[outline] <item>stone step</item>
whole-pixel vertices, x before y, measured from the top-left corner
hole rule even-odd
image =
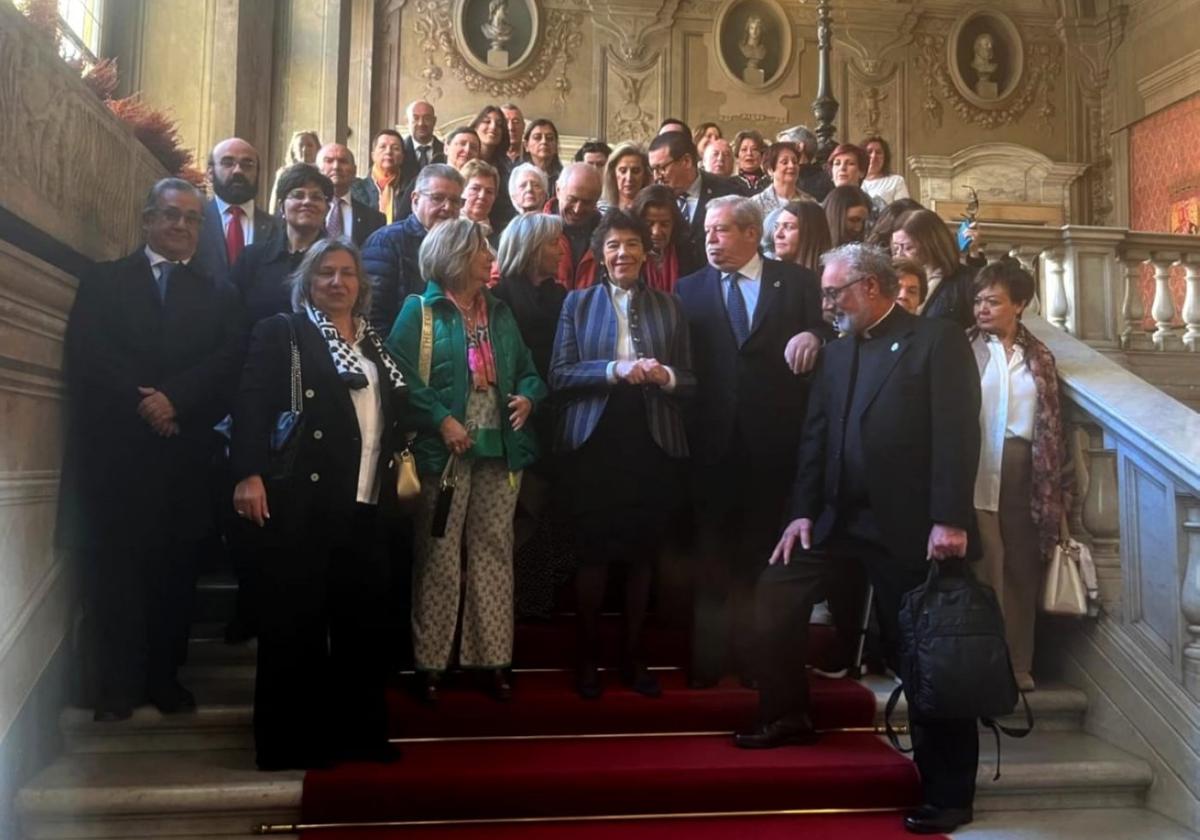
[[[230,572],[213,572],[200,575],[197,581],[195,598],[193,606],[193,622],[210,623],[219,625],[223,634],[225,624],[233,617],[238,588],[237,579]]]
[[[133,753],[115,752],[65,755],[33,779],[16,797],[26,840],[171,837],[249,837],[257,823],[289,824],[298,821],[302,773],[260,773],[254,769],[251,751],[231,749]],[[1035,811],[1092,808],[1139,808],[1153,776],[1149,764],[1084,733],[1050,733],[1004,742],[1001,780],[993,781],[994,749],[990,735],[982,739],[976,808],[981,812]],[[986,815],[972,831],[1007,826],[1009,814]],[[1126,837],[1173,837],[1144,831]],[[986,838],[1039,836],[995,833]],[[1016,814],[1011,818],[1028,822],[1028,814]]]
[[[1155,840],[1200,840],[1200,835],[1188,830],[1176,823],[1148,810],[1133,808],[1100,808],[1058,810],[989,812],[978,815],[973,823],[953,833],[954,840],[1132,840],[1136,838],[1151,838]]]
[[[1047,682],[1039,685],[1038,690],[1025,694],[1034,720],[1035,731],[1040,732],[1078,731],[1081,727],[1089,705],[1086,692],[1059,683]],[[876,694],[876,723],[882,726],[887,701],[896,685],[890,678],[876,675],[867,675],[862,682]],[[1017,712],[997,721],[1006,726],[1023,728],[1026,724],[1023,709],[1019,706]],[[907,720],[907,704],[903,694],[897,704],[894,722]]]

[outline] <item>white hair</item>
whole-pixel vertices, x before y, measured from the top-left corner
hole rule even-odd
[[[541,168],[531,163],[523,163],[513,168],[508,180],[508,190],[510,195],[516,191],[517,186],[526,174],[531,172],[535,174],[541,184],[543,191],[548,193],[548,189],[549,183],[547,175]]]

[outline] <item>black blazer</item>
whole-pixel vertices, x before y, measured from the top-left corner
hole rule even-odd
[[[203,221],[196,254],[192,262],[194,268],[209,275],[218,281],[229,281],[233,267],[229,265],[226,248],[223,220],[214,198],[205,203]],[[246,244],[263,244],[269,239],[279,236],[285,236],[284,224],[281,218],[271,215],[256,205],[254,216],[254,242]]]
[[[386,217],[375,208],[358,201],[351,197],[352,221],[351,238],[355,245],[361,247],[368,237],[376,230],[386,225]]]
[[[800,420],[804,416],[809,378],[792,374],[784,359],[785,344],[797,333],[810,330],[823,339],[832,339],[833,331],[822,319],[819,280],[814,272],[796,265],[764,259],[760,291],[749,338],[739,350],[730,327],[720,281],[721,272],[710,266],[680,279],[676,291],[689,323],[694,370],[698,381],[698,393],[690,409],[689,440],[692,457],[706,466],[720,462],[737,436],[758,462],[770,465],[773,472],[781,473],[784,486],[793,477],[791,455],[799,443]]]
[[[700,193],[696,209],[689,226],[687,241],[690,245],[694,262],[701,265],[707,264],[704,228],[707,203],[715,198],[731,195],[741,195],[743,190],[736,180],[719,176],[705,171],[700,171]]]
[[[922,310],[922,317],[947,319],[959,325],[965,331],[974,325],[973,301],[974,297],[973,284],[976,268],[961,264],[952,275],[943,279],[929,296]]]
[[[401,180],[406,183],[411,183],[419,172],[420,168],[418,164],[416,146],[411,134],[404,138],[403,142],[404,148],[404,158],[401,171]],[[435,136],[430,144],[431,148],[431,155],[429,163],[446,163],[447,159],[445,154],[443,142]]]
[[[968,558],[980,555],[972,498],[980,444],[980,393],[978,369],[964,332],[948,319],[915,317],[897,306],[861,345],[857,379],[869,395],[844,422],[860,424],[869,504],[883,542],[897,558],[918,563],[925,558],[929,533],[934,522],[968,530]],[[792,517],[814,519],[814,545],[824,541],[835,527],[842,470],[843,414],[847,405],[856,338],[846,336],[826,346],[816,375],[804,428],[792,497]]]
[[[386,216],[377,209],[379,205],[379,188],[370,176],[363,178],[357,178],[351,188],[352,201],[379,214],[386,226]],[[414,185],[414,178],[405,177],[402,169],[399,185],[393,190],[393,223],[403,220],[412,214],[412,201],[411,196]]]
[[[306,314],[287,314],[294,325],[301,359],[304,425],[293,472],[289,480],[267,481],[268,504],[272,517],[267,527],[276,533],[301,531],[312,512],[348,515],[355,505],[361,449],[360,432],[349,389],[337,373],[324,338]],[[233,411],[233,432],[230,455],[234,480],[265,473],[268,465],[270,432],[276,417],[290,405],[290,345],[288,325],[282,316],[261,320],[254,328]],[[379,367],[383,424],[378,472],[380,506],[389,509],[395,505],[395,453],[404,439],[396,427],[405,392],[391,391],[385,371],[372,351],[366,353]]]
[[[69,395],[68,449],[72,463],[64,466],[74,477],[70,497],[63,496],[81,530],[72,535],[86,540],[100,532],[140,534],[167,523],[176,536],[198,538],[211,526],[211,506],[206,475],[218,442],[211,428],[228,412],[243,346],[242,319],[234,289],[184,265],[175,269],[163,303],[145,252],[140,249],[122,259],[98,265],[82,279],[69,319],[65,342],[66,379]],[[139,386],[154,387],[166,395],[176,410],[180,434],[167,438],[158,437],[138,415]]]

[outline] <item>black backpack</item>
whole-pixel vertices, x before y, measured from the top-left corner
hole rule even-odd
[[[899,663],[902,685],[895,688],[886,705],[885,722],[889,740],[901,753],[912,750],[901,748],[890,719],[902,692],[906,695],[910,720],[927,720],[977,718],[995,734],[997,747],[996,780],[999,776],[1000,732],[1013,737],[1025,737],[1033,730],[1033,717],[1027,701],[1018,690],[1011,667],[1002,615],[994,589],[979,581],[960,560],[955,563],[963,568],[961,574],[947,574],[938,562],[931,562],[926,582],[902,596],[899,614]],[[1019,700],[1024,704],[1027,727],[1015,730],[996,723],[994,719],[1012,713]]]

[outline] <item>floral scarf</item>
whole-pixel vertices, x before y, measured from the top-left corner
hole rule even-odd
[[[1021,347],[1028,367],[1034,380],[1037,397],[1032,439],[1032,488],[1031,511],[1032,519],[1039,532],[1039,541],[1044,558],[1050,558],[1059,539],[1061,520],[1068,507],[1068,492],[1070,475],[1067,471],[1066,442],[1062,420],[1060,396],[1055,360],[1049,348],[1032,334],[1024,324],[1018,323],[1015,343]],[[976,326],[968,330],[968,337],[973,343],[982,333]]]
[[[363,365],[363,358],[355,346],[345,340],[326,314],[310,304],[306,304],[307,314],[326,340],[331,357],[340,378],[353,390],[364,388],[369,384]],[[386,373],[392,389],[396,391],[405,387],[403,376],[376,333],[367,323],[365,319],[358,318],[355,345],[365,340],[371,344]]]
[[[462,316],[466,335],[468,364],[474,390],[485,391],[496,386],[497,378],[494,354],[490,334],[486,299],[483,291],[477,294],[473,303],[466,308],[450,291],[445,294],[456,304]]]
[[[668,245],[661,259],[652,256],[645,262],[645,275],[646,285],[650,288],[663,291],[669,294],[673,293],[679,276],[678,256],[676,248],[672,245]]]

